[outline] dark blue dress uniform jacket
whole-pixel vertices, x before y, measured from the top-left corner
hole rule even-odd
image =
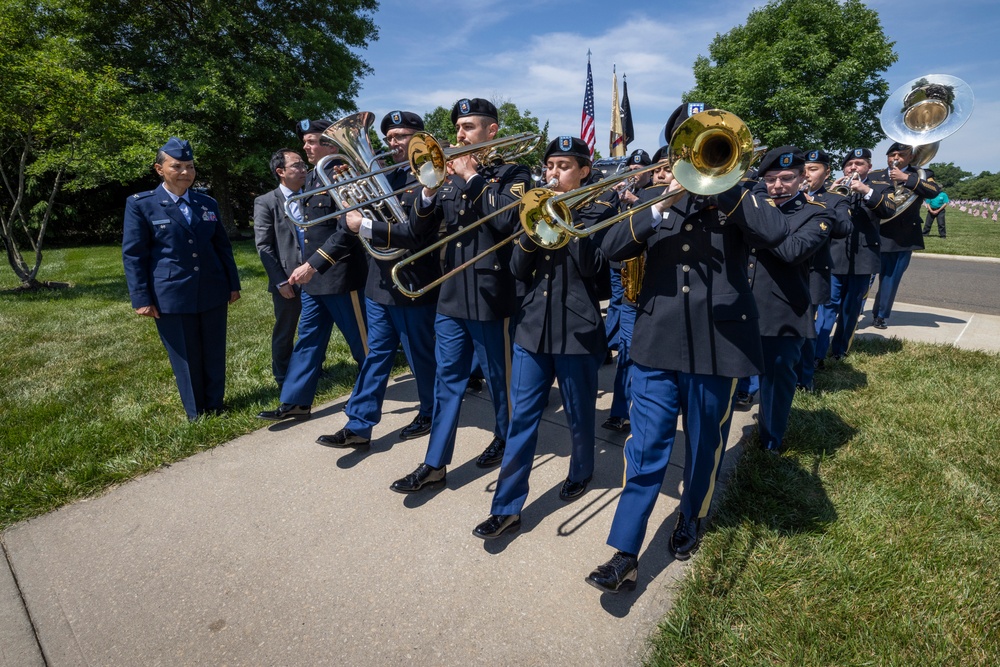
[[[431,304],[435,302],[440,288],[436,288],[415,299],[406,296],[399,291],[392,279],[392,270],[396,263],[408,257],[408,253],[395,260],[379,260],[372,258],[365,291],[366,297],[382,305],[410,306]],[[371,246],[377,250],[387,251],[394,247],[418,249],[430,244],[437,238],[436,230],[421,230],[425,232],[414,237],[408,224],[391,224],[378,220],[373,220]],[[441,275],[439,258],[434,252],[401,269],[398,273],[401,282],[409,289],[414,291],[431,283]],[[398,198],[405,214],[409,215],[417,198],[421,196],[422,187],[413,176],[407,165],[388,173],[386,177],[392,190],[409,188]]]
[[[608,263],[594,237],[572,238],[566,246],[554,250],[539,246],[523,235],[514,247],[511,268],[515,276],[528,285],[518,316],[514,340],[519,346],[532,353],[605,355],[607,345],[606,333],[601,317],[595,278],[602,271],[608,271]],[[573,215],[576,227],[589,227],[616,213],[616,209],[605,202],[597,202]]]
[[[878,273],[881,267],[880,258],[880,219],[890,217],[895,212],[895,206],[890,196],[893,190],[891,184],[881,177],[876,176],[877,172],[871,172],[865,182],[874,190],[868,201],[864,201],[860,194],[853,193],[847,197],[850,206],[852,229],[848,238],[831,240],[831,254],[833,259],[832,274],[837,275],[868,275]]]
[[[835,218],[830,230],[829,240],[822,245],[810,259],[810,289],[812,304],[817,305],[826,303],[830,300],[831,292],[831,278],[833,262],[831,250],[831,243],[833,239],[845,239],[850,235],[852,228],[849,203],[847,197],[834,193],[829,192],[822,186],[817,192],[813,193],[814,200],[825,205],[828,211],[833,211]]]
[[[827,243],[836,216],[821,203],[808,201],[802,192],[780,205],[779,210],[785,214],[789,229],[788,235],[779,245],[771,249],[755,248],[751,250],[748,274],[759,313],[760,336],[783,336],[803,338],[815,338],[815,329],[809,279],[809,261],[816,251]]]
[[[635,362],[652,368],[727,377],[744,377],[760,373],[762,358],[757,309],[748,280],[747,269],[750,250],[777,246],[787,234],[787,223],[772,201],[737,186],[712,198],[688,194],[666,212],[659,226],[654,229],[651,209],[646,209],[611,227],[601,243],[607,257],[619,261],[647,252],[645,273],[639,293],[636,320],[630,354]]]
[[[937,196],[941,191],[941,187],[933,179],[933,171],[924,168],[926,178],[921,179],[915,169],[906,168],[908,177],[904,187],[912,191],[917,197],[898,217],[881,225],[882,252],[910,251],[924,248],[921,213],[923,201]],[[886,169],[871,172],[870,178],[882,180],[890,183],[890,193],[895,192]]]
[[[216,201],[209,196],[188,190],[193,223],[189,224],[162,185],[152,191],[139,193],[127,198],[124,219],[123,244],[123,262],[133,309],[154,305],[163,314],[192,314],[206,311],[228,303],[232,292],[241,289],[230,241],[223,226]]]
[[[411,233],[420,236],[430,229],[437,231],[444,225],[446,234],[450,234],[509,204],[518,202],[530,186],[530,171],[526,166],[511,164],[480,165],[477,174],[466,183],[460,178],[452,177],[437,192],[429,207],[423,208],[422,197],[418,199],[411,215]],[[472,266],[444,283],[439,294],[437,313],[450,317],[480,321],[498,320],[513,316],[517,309],[515,280],[509,268],[513,243],[509,243],[477,260]],[[512,235],[519,226],[517,205],[448,244],[444,251],[444,269],[450,270]]]
[[[305,240],[304,258],[318,273],[307,283],[302,286],[303,291],[314,296],[342,294],[363,289],[366,283],[368,267],[368,254],[356,236],[343,226],[338,216],[321,223],[304,228]],[[328,191],[305,199],[299,203],[304,222],[325,216],[338,208],[332,192]],[[306,191],[321,187],[322,183],[314,171],[309,174],[305,187]]]

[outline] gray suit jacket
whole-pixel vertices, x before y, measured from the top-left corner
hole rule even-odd
[[[284,212],[284,196],[279,187],[256,198],[254,204],[254,233],[257,250],[268,277],[268,290],[273,293],[278,291],[277,285],[286,279],[302,261],[296,235],[294,222]]]

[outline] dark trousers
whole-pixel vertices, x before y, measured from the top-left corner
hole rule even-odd
[[[371,439],[372,428],[381,421],[383,403],[390,375],[395,361],[397,349],[401,343],[415,380],[419,402],[419,415],[432,417],[435,373],[434,328],[436,305],[404,306],[385,305],[366,298],[366,310],[368,321],[368,354],[362,364],[353,392],[344,409],[348,419],[346,427],[356,434]]]
[[[936,219],[938,227],[939,236],[943,238],[946,237],[946,219],[945,217],[946,209],[941,209],[938,214],[934,214],[929,211],[927,212],[925,222],[923,229],[923,234],[927,236],[930,232],[932,224]]]
[[[616,270],[610,270],[611,295],[606,312],[605,323],[606,335],[609,350],[615,350],[619,349],[620,325],[620,320],[623,308],[623,300],[624,290],[620,278],[620,271]]]
[[[802,339],[795,337],[763,336],[761,340],[763,352],[764,371],[760,378],[760,405],[758,417],[759,435],[762,448],[770,450],[780,450],[782,445],[787,426],[795,390],[796,379],[795,366],[800,357]]]
[[[656,369],[635,363],[632,370],[631,436],[625,443],[625,485],[618,502],[607,543],[618,550],[638,554],[645,536],[648,520],[660,492],[676,435],[678,415],[682,417],[685,437],[685,463],[679,511],[689,518],[703,518],[708,513],[725,448],[725,438],[730,424],[732,399],[737,379]]]
[[[163,313],[155,320],[158,332],[168,354],[183,406],[190,421],[209,411],[222,410],[225,388],[226,356],[226,332],[228,303],[214,308],[197,314],[171,314]]]
[[[911,260],[912,251],[883,252],[880,257],[881,261],[881,270],[879,278],[879,286],[872,309],[874,317],[880,317],[887,320],[890,316],[893,304],[904,273]]]
[[[537,445],[539,426],[553,380],[557,378],[572,442],[568,479],[579,483],[593,476],[595,456],[595,410],[598,387],[598,371],[605,355],[603,351],[596,355],[532,353],[515,344],[512,358],[511,397],[512,411],[505,452],[491,509],[491,514],[504,515],[520,514],[529,492],[529,478]]]
[[[275,380],[279,387],[283,384],[295,342],[295,334],[302,308],[300,293],[296,292],[294,298],[287,299],[276,292],[272,292],[272,297],[275,322],[272,332],[271,342],[272,372]]]
[[[449,464],[453,456],[461,406],[472,367],[473,356],[478,358],[491,394],[496,418],[494,435],[502,440],[506,438],[509,422],[508,388],[511,347],[508,340],[507,320],[480,321],[449,317],[438,313],[435,320],[435,354],[437,369],[434,386],[434,400],[433,417],[425,463],[434,468]]]
[[[871,275],[836,274],[831,276],[831,294],[829,302],[819,306],[816,319],[816,335],[815,358],[823,360],[831,349],[834,356],[841,357],[848,353],[872,278]]]
[[[630,348],[636,315],[636,308],[628,303],[623,303],[620,310],[617,365],[612,403],[609,417],[628,418],[631,399],[630,378],[630,372],[633,365],[630,355]],[[613,285],[615,279],[612,275]]]

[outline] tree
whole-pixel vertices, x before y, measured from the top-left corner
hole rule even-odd
[[[888,86],[881,74],[898,58],[881,27],[878,14],[857,0],[774,0],[762,8],[751,11],[745,25],[735,27],[725,35],[717,35],[709,47],[709,57],[699,56],[694,63],[695,88],[683,95],[685,101],[703,101],[736,114],[747,123],[756,139],[769,146],[792,144],[805,149],[820,147],[837,154],[856,146],[874,146],[883,136],[877,117],[888,95]]]
[[[0,181],[0,232],[8,262],[25,289],[45,286],[36,279],[42,260],[45,237],[59,192],[83,190],[109,180],[134,177],[151,162],[136,146],[148,137],[147,129],[130,115],[126,88],[120,81],[123,72],[94,61],[80,46],[72,16],[63,2],[51,1],[0,0]],[[30,246],[34,260],[26,259],[21,247]]]
[[[275,149],[293,142],[295,122],[302,118],[335,117],[353,109],[360,78],[371,70],[351,48],[364,48],[378,36],[371,15],[377,7],[377,0],[291,0],[279,3],[268,0],[163,0],[154,4],[132,0],[78,0],[85,6],[90,28],[86,47],[128,73],[127,83],[141,102],[144,119],[161,127],[160,140],[172,134],[191,140],[201,176],[207,176],[227,227],[233,224],[232,198],[242,202],[247,212],[254,185],[266,179],[268,158]]]
[[[933,171],[935,180],[940,184],[943,189],[949,191],[956,186],[962,181],[972,176],[972,173],[961,169],[950,162],[948,163],[932,163],[927,167]]]

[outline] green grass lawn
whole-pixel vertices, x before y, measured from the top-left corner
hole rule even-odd
[[[166,354],[151,319],[136,316],[130,307],[119,246],[101,246],[47,251],[39,279],[70,282],[71,288],[30,293],[0,292],[0,468],[0,528],[41,513],[261,427],[256,412],[277,404],[277,389],[270,372],[270,335],[274,317],[265,277],[253,243],[247,240],[234,245],[243,288],[242,298],[229,309],[226,403],[234,408],[229,417],[203,419],[191,424],[186,420]],[[335,328],[317,398],[319,403],[350,392],[357,370],[345,342]],[[0,273],[0,291],[17,285],[11,271],[5,267]]]
[[[817,373],[817,395],[796,395],[786,441],[791,452],[780,458],[752,449],[743,457],[718,507],[691,572],[682,585],[674,610],[664,619],[647,662],[652,665],[1000,665],[1000,356],[893,340],[863,341],[845,362],[828,362],[828,371]]]
[[[946,215],[947,238],[939,238],[937,224],[933,225],[929,236],[924,238],[926,248],[923,252],[933,254],[945,254],[969,256],[1000,257],[1000,222],[976,217],[960,212],[956,207],[948,207]]]

